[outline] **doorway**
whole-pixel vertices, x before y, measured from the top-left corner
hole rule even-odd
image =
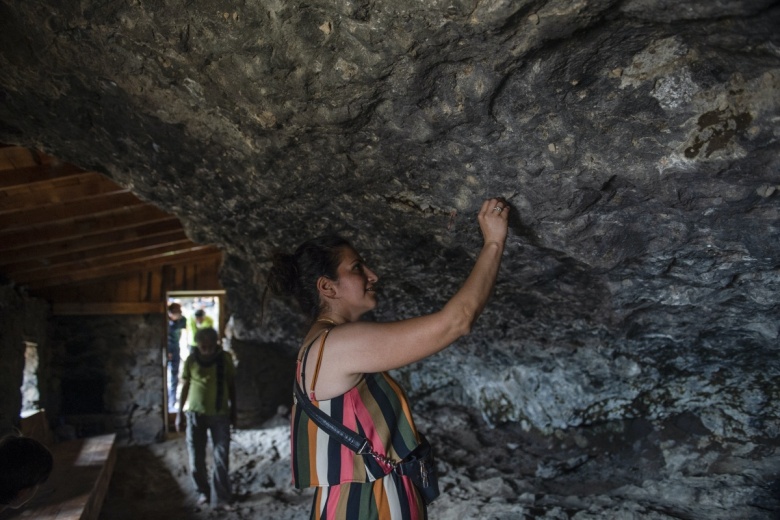
[[[173,291],[166,294],[166,313],[171,304],[178,304],[181,309],[181,313],[184,323],[177,324],[169,314],[166,320],[166,336],[164,357],[166,366],[165,375],[165,401],[167,405],[168,414],[175,414],[178,410],[178,399],[182,385],[180,377],[184,362],[190,354],[193,345],[194,335],[199,329],[211,327],[216,330],[221,339],[224,329],[225,315],[224,291]],[[174,345],[178,342],[178,357]]]

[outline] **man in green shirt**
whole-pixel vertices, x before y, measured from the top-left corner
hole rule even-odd
[[[192,480],[198,494],[198,506],[211,502],[215,509],[227,511],[233,510],[229,470],[230,426],[236,424],[235,368],[232,355],[218,346],[218,333],[212,328],[203,328],[196,333],[198,347],[193,349],[182,370],[182,388],[179,401],[180,408],[176,418],[176,429],[180,432],[186,413],[186,437]],[[209,430],[212,438],[214,465],[210,487],[208,481],[206,463],[206,448]]]

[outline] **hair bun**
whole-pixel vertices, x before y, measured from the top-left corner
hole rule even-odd
[[[297,263],[294,255],[285,253],[277,253],[272,256],[272,266],[269,272],[267,282],[269,289],[275,294],[280,295],[290,293],[295,293],[297,281]]]
[[[308,240],[299,246],[293,254],[277,253],[271,256],[272,264],[268,276],[266,289],[278,295],[291,295],[295,297],[301,309],[309,318],[314,319],[320,311],[321,303],[317,283],[318,277],[325,276],[336,281],[338,277],[338,268],[344,248],[351,247],[348,241],[337,235],[328,235]]]

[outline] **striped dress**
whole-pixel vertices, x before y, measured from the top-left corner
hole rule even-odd
[[[317,427],[299,407],[294,406],[291,418],[291,450],[293,482],[297,488],[316,487],[311,516],[312,520],[335,520],[339,519],[360,520],[422,520],[427,518],[426,508],[416,489],[408,477],[398,475],[369,456],[364,457],[343,446]],[[365,374],[358,384],[344,394],[329,400],[312,401],[319,409],[370,440],[375,451],[393,460],[403,459],[420,443],[404,391],[388,373]]]

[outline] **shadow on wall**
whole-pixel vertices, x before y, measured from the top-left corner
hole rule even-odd
[[[236,373],[236,383],[239,426],[243,428],[258,426],[277,415],[287,416],[292,404],[292,384],[295,372],[295,354],[285,351],[283,347],[265,343],[255,343],[232,339],[231,348],[238,362]]]
[[[61,379],[62,408],[58,423],[58,435],[65,437],[78,437],[117,432],[117,439],[142,444],[154,442],[163,430],[163,340],[160,333],[164,326],[162,315],[124,315],[120,316],[61,316],[54,319],[54,347],[59,353],[60,365],[56,367]]]

